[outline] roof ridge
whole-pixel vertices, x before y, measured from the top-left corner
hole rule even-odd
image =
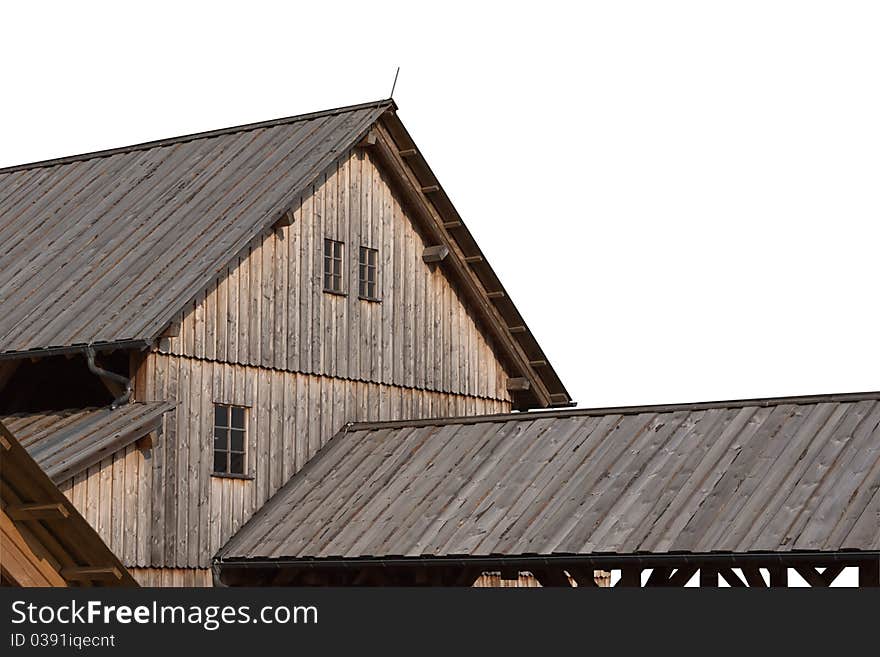
[[[45,168],[120,154],[163,147],[203,139],[277,126],[336,115],[373,107],[378,108],[384,105],[396,110],[397,106],[393,98],[363,103],[257,122],[155,140],[79,154],[54,158],[0,168],[0,174],[10,173],[37,168]]]
[[[650,412],[659,413],[681,411],[692,411],[727,408],[764,407],[788,404],[801,405],[835,402],[840,403],[874,400],[880,400],[880,391],[861,392],[755,398],[699,402],[567,409],[550,411],[542,410],[469,416],[430,418],[373,422],[357,422],[346,425],[348,432],[354,431],[390,428],[437,426],[455,424],[470,424],[515,421],[528,421],[547,418],[583,417],[615,414],[628,415]]]

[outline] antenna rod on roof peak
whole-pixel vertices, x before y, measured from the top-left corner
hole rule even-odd
[[[393,99],[393,94],[396,87],[396,85],[400,69],[400,67],[398,66],[395,74],[390,94],[389,95],[389,99]]]

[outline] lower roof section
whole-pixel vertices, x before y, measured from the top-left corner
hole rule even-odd
[[[0,419],[17,438],[30,455],[54,482],[60,483],[81,472],[108,456],[134,442],[157,428],[165,412],[172,409],[174,405],[164,402],[134,402],[112,409],[108,407],[75,409],[9,415]]]
[[[88,586],[92,585],[137,587],[137,583],[100,537],[18,441],[15,435],[0,420],[0,531],[0,555],[5,555],[3,562],[4,578],[8,575],[11,581],[23,586],[46,585],[32,574],[48,570],[57,573],[49,581],[54,585]]]
[[[402,558],[464,558],[621,555],[825,553],[880,550],[880,392],[678,405],[527,413],[481,417],[347,426],[218,552],[218,562],[301,562]]]

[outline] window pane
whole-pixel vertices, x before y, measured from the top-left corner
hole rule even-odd
[[[220,473],[227,473],[226,451],[214,451],[214,462],[213,471]]]
[[[244,474],[244,454],[230,454],[230,467],[229,472],[233,474]]]
[[[370,265],[375,266],[376,262],[376,258],[377,252],[376,250],[370,250],[368,256],[368,261]]]
[[[215,404],[215,419],[214,423],[216,427],[217,426],[223,427],[228,426],[227,417],[227,406],[220,404]]]
[[[243,429],[245,425],[245,409],[242,407],[232,407],[231,414],[232,421],[231,426],[235,428]]]
[[[324,252],[325,256],[330,256],[332,252],[333,246],[332,241],[328,239],[324,239]]]
[[[215,427],[214,432],[214,448],[219,450],[220,449],[225,450],[227,447],[227,429],[220,427]]]
[[[230,432],[230,450],[234,452],[244,452],[244,440],[245,432],[240,430],[232,429]]]

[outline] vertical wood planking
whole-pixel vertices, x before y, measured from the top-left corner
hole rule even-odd
[[[291,209],[292,225],[263,232],[235,262],[230,264],[184,313],[180,337],[167,339],[167,352],[214,360],[430,390],[509,400],[503,368],[494,355],[490,338],[447,280],[442,265],[427,266],[420,258],[426,244],[412,223],[391,184],[364,149],[345,154]],[[344,297],[323,293],[323,239],[327,237],[344,242]],[[379,250],[378,292],[381,304],[358,299],[358,253],[361,245]]]

